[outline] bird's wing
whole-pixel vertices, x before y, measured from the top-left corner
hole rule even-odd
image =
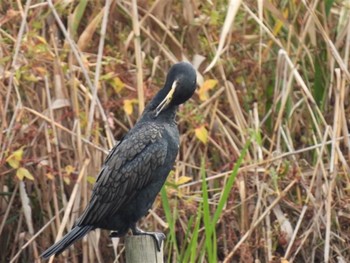
[[[165,140],[160,140],[162,128],[156,125],[146,125],[133,130],[120,142],[114,147],[106,158],[104,165],[100,173],[94,186],[90,202],[83,214],[77,222],[78,225],[94,225],[102,220],[111,213],[115,213],[121,207],[152,180],[152,175],[156,169],[164,164],[167,152],[167,144]]]

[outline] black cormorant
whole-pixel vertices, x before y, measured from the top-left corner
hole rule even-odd
[[[168,73],[164,87],[160,90],[147,106],[136,124],[110,152],[106,158],[93,188],[92,195],[89,203],[71,230],[59,241],[46,250],[41,256],[45,258],[59,254],[77,240],[81,238],[90,231],[98,228],[112,230],[110,237],[119,237],[124,236],[130,228],[134,235],[151,235],[155,240],[159,251],[162,241],[165,237],[164,233],[150,232],[144,232],[136,226],[137,221],[148,212],[173,166],[179,147],[179,133],[175,119],[176,111],[179,105],[187,101],[193,94],[196,88],[196,72],[190,63],[181,62],[172,66]]]

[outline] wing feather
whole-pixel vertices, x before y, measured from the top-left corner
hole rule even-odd
[[[154,125],[135,128],[118,144],[114,147],[106,158],[104,165],[99,174],[95,185],[94,186],[92,196],[89,204],[76,224],[81,225],[93,225],[98,223],[112,213],[115,213],[129,201],[141,189],[152,181],[152,175],[157,176],[153,173],[157,168],[164,164],[167,152],[167,145],[165,141],[161,140],[161,127]]]

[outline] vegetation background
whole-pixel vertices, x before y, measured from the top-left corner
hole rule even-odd
[[[167,262],[350,262],[350,145],[349,141],[350,109],[349,97],[350,1],[318,0],[255,0],[211,0],[205,1],[147,0],[80,0],[21,0],[11,1],[1,0],[0,5],[0,132],[0,262],[40,262],[39,254],[70,228],[88,201],[92,185],[109,148],[133,126],[144,106],[163,84],[167,70],[176,61],[189,60],[197,68],[199,87],[193,99],[180,109],[178,119],[181,135],[180,152],[175,167],[152,210],[140,224],[144,229],[164,231],[167,235],[164,253]],[[125,262],[123,240],[109,240],[107,231],[95,231],[54,260],[54,262]]]

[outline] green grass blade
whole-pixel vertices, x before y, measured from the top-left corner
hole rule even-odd
[[[72,30],[74,35],[76,35],[77,31],[78,28],[81,20],[84,14],[88,1],[86,0],[80,0],[79,3],[74,11],[73,16]]]
[[[191,242],[191,257],[190,262],[196,262],[196,258],[198,257],[197,252],[198,252],[197,247],[198,249],[198,241],[199,233],[201,218],[202,212],[201,214],[202,208],[202,207],[200,204],[198,211],[198,213],[195,227]]]
[[[188,243],[190,244],[184,245],[180,248],[180,262],[187,262],[188,262],[188,258],[190,254],[189,248],[190,250],[191,241]],[[187,224],[187,229],[185,233],[184,242],[185,240],[187,244],[187,240],[192,240],[191,235],[193,222],[195,217],[194,216],[190,216],[190,217]],[[185,261],[185,259],[187,256],[187,260]]]
[[[188,234],[186,239],[187,241],[187,238],[190,238],[190,242],[187,246],[185,251],[181,258],[181,262],[196,262],[197,255],[199,228],[200,228],[202,209],[202,205],[200,204],[197,210],[197,216],[194,223],[195,224],[193,230],[190,228],[188,228]],[[191,233],[192,233],[192,237],[189,237]]]
[[[162,204],[165,214],[167,222],[169,226],[170,234],[170,238],[169,243],[171,248],[172,246],[176,251],[177,254],[179,254],[179,250],[177,245],[175,227],[176,229],[175,222],[175,217],[172,212],[170,206],[165,187],[167,186],[163,186],[161,190],[161,196]],[[175,210],[174,213],[175,215]]]
[[[211,222],[211,217],[209,204],[209,200],[208,191],[205,173],[205,161],[203,157],[202,159],[201,167],[200,171],[202,179],[202,187],[203,209],[203,219],[205,231],[205,245],[208,257],[208,261],[209,263],[213,262],[214,258],[213,249],[212,235],[215,230],[215,226]]]
[[[216,210],[213,217],[212,224],[212,225],[216,225],[219,219],[223,209],[226,203],[233,185],[235,181],[236,176],[238,172],[238,170],[241,165],[243,160],[246,155],[248,150],[251,143],[251,139],[249,139],[242,150],[240,155],[236,162],[227,182],[225,186]]]
[[[326,0],[325,2],[325,6],[326,16],[328,17],[330,13],[331,8],[334,2],[334,0]]]

